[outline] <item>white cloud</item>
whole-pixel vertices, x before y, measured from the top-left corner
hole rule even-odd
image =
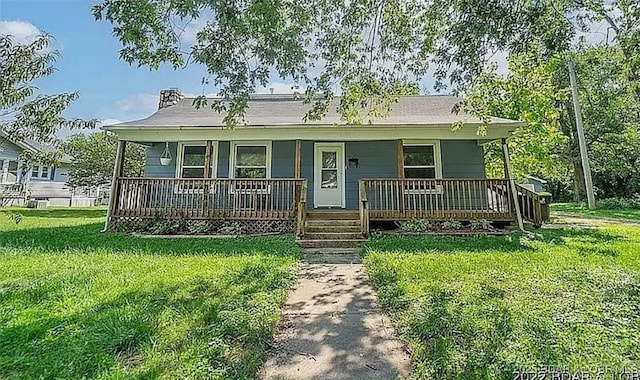
[[[150,94],[140,93],[125,99],[120,100],[115,103],[115,109],[126,112],[138,112],[136,113],[152,112],[157,110],[159,101],[159,95],[154,95]]]
[[[194,44],[197,40],[197,33],[205,27],[206,23],[206,19],[201,17],[196,19],[189,21],[183,26],[179,28],[178,32],[181,42],[188,44]]]
[[[41,35],[42,33],[36,26],[28,22],[17,20],[13,20],[11,21],[0,21],[0,34],[7,35],[12,35],[14,43],[24,44],[28,44],[34,41],[38,35]]]

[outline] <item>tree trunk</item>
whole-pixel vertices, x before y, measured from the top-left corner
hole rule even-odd
[[[573,169],[574,187],[575,191],[574,196],[574,201],[579,202],[585,198],[586,190],[584,175],[583,169],[581,163],[578,161],[573,161]]]

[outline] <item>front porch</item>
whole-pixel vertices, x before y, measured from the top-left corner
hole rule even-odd
[[[542,199],[535,193],[516,184],[511,173],[506,139],[502,139],[504,157],[505,179],[484,179],[484,162],[481,143],[476,140],[373,140],[321,141],[299,140],[235,141],[214,140],[168,143],[148,142],[146,178],[129,178],[122,174],[126,141],[119,142],[106,230],[120,230],[122,224],[142,222],[147,225],[149,220],[174,220],[190,232],[201,229],[214,230],[231,222],[245,233],[294,233],[300,238],[306,237],[307,221],[310,211],[335,210],[351,211],[356,217],[361,237],[368,237],[372,224],[379,222],[401,222],[414,219],[468,222],[481,220],[504,223],[515,222],[521,229],[525,220],[537,226],[542,223]],[[158,166],[167,150],[177,160]]]
[[[118,177],[113,188],[113,196],[109,211],[108,229],[117,230],[119,223],[154,219],[171,220],[181,220],[185,223],[235,221],[242,224],[246,233],[294,233],[301,239],[307,234],[307,219],[310,212],[315,212],[307,206],[307,181],[303,179],[218,179],[134,178]],[[505,179],[364,179],[359,181],[359,229],[361,237],[368,237],[372,221],[404,221],[412,219],[472,221],[482,219],[494,222],[517,222],[520,210],[524,219],[536,225],[541,224],[541,198],[534,193],[516,184],[518,205],[512,201],[512,181]],[[331,216],[330,211],[323,214]]]

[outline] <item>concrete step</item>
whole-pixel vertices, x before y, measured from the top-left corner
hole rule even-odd
[[[335,240],[327,240],[323,239],[319,240],[306,239],[302,239],[297,241],[299,245],[303,248],[356,248],[362,246],[360,245],[367,241],[364,239],[357,239]]]
[[[363,238],[361,233],[343,232],[323,232],[309,233],[305,232],[305,238],[313,240],[342,240],[359,239]]]
[[[359,220],[360,216],[359,215],[359,211],[307,211],[307,219],[320,219],[331,220],[342,219]]]
[[[330,224],[332,225],[308,225],[304,228],[306,233],[360,233],[361,229],[360,225],[343,225],[345,226]]]
[[[334,220],[320,219],[307,219],[306,223],[306,227],[314,227],[337,226],[360,226],[360,220],[350,220],[338,219]]]

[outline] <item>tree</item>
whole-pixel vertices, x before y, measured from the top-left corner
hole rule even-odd
[[[18,141],[29,139],[45,144],[57,144],[57,139],[55,134],[58,129],[63,127],[78,128],[94,127],[95,122],[76,119],[68,119],[62,116],[62,112],[80,95],[76,92],[49,95],[39,94],[35,82],[40,79],[52,75],[54,71],[53,65],[59,54],[55,51],[49,50],[51,37],[47,35],[41,35],[36,37],[33,42],[26,44],[16,44],[10,35],[0,35],[0,128],[11,140]],[[59,157],[59,153],[37,154],[25,152],[22,159],[27,162],[37,162],[54,164]]]
[[[571,170],[565,148],[569,140],[561,131],[561,116],[557,104],[570,101],[568,91],[558,91],[553,74],[562,63],[561,59],[555,58],[541,61],[535,51],[524,54],[512,55],[509,59],[509,74],[505,76],[498,75],[494,68],[477,78],[465,99],[464,108],[484,118],[494,116],[524,121],[527,125],[518,129],[509,142],[513,170],[517,178],[522,179],[527,175],[539,176],[548,180],[555,184],[565,184]],[[487,167],[487,174],[492,177],[504,178],[501,145],[497,144],[486,145],[485,152]]]
[[[569,80],[564,56],[540,61],[536,53],[510,56],[510,74],[504,78],[492,72],[486,73],[476,80],[472,90],[467,96],[465,106],[482,116],[493,115],[526,121],[528,126],[517,131],[510,141],[514,170],[519,178],[529,174],[549,179],[556,200],[566,200],[572,192],[577,197],[584,193],[584,183],[575,130],[575,117],[569,93]],[[640,172],[636,169],[640,164],[640,118],[636,112],[638,105],[626,71],[624,55],[618,46],[584,47],[570,57],[576,64],[579,81],[579,92],[585,123],[585,132],[592,168],[595,187],[600,197],[629,196],[640,192]],[[501,176],[501,153],[498,147],[489,146],[486,151],[489,175]],[[576,188],[570,189],[572,181]]]
[[[466,89],[474,79],[484,71],[492,55],[500,50],[514,53],[525,52],[534,45],[539,47],[543,57],[568,50],[576,31],[575,22],[564,16],[581,9],[589,13],[582,18],[598,17],[590,0],[588,6],[577,0],[507,1],[463,0],[355,0],[347,2],[340,0],[194,0],[186,1],[164,0],[104,0],[93,8],[95,19],[112,22],[114,34],[122,43],[121,58],[129,63],[158,68],[162,63],[178,68],[191,63],[202,64],[207,70],[206,79],[219,86],[223,99],[214,102],[211,107],[228,110],[226,122],[231,126],[241,122],[249,95],[260,85],[266,85],[272,73],[305,84],[305,100],[313,104],[307,117],[318,118],[323,114],[334,92],[341,92],[339,110],[346,122],[362,122],[361,108],[367,110],[366,116],[378,116],[386,111],[397,96],[420,88],[420,80],[428,74],[436,79],[436,88],[441,89],[449,85],[458,90]],[[183,47],[180,37],[188,23],[207,21],[190,47]]]
[[[117,137],[108,133],[98,132],[87,136],[79,134],[70,137],[64,147],[65,152],[73,157],[69,173],[68,184],[72,187],[94,187],[111,183],[117,148]],[[133,177],[140,177],[144,174],[145,158],[145,147],[129,143],[125,157],[124,168],[125,175]]]

